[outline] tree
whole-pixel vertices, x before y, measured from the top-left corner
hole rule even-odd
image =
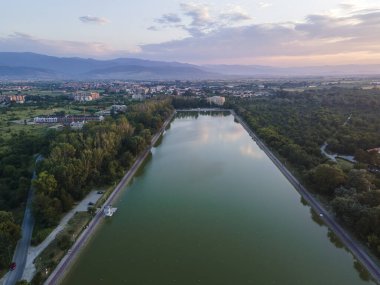
[[[28,281],[24,280],[19,280],[21,281],[17,281],[16,284],[17,285],[27,285],[30,283]]]
[[[335,212],[337,216],[343,220],[346,224],[351,226],[353,225],[357,222],[361,215],[361,211],[363,210],[363,206],[353,197],[337,197],[332,201],[332,205]]]
[[[34,199],[33,204],[33,211],[37,222],[41,225],[45,227],[49,227],[54,226],[58,223],[62,210],[61,201],[56,198],[51,198],[43,194],[37,194]]]
[[[314,185],[315,190],[321,193],[331,195],[336,188],[341,185],[345,184],[347,178],[343,171],[337,167],[326,164],[321,164],[315,168],[312,172],[312,181]]]
[[[36,189],[37,194],[43,194],[47,196],[52,197],[55,193],[57,189],[57,182],[54,176],[50,174],[46,171],[42,171],[44,172],[39,173],[38,178],[34,180],[33,181],[33,185]]]
[[[15,223],[12,213],[3,211],[0,211],[0,268],[4,268],[7,267],[13,255],[13,251],[18,241],[21,237],[21,231],[20,226]]]
[[[349,172],[348,176],[347,187],[350,188],[354,188],[359,192],[363,192],[370,191],[373,186],[369,180],[370,178],[366,170],[363,169],[361,170],[354,169]]]

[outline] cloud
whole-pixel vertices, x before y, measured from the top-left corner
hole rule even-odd
[[[263,152],[257,146],[255,147],[251,146],[253,145],[251,144],[243,146],[240,147],[240,151],[241,155],[248,157],[250,157],[254,159],[263,159],[265,156]]]
[[[171,13],[167,14],[165,14],[158,19],[154,20],[158,23],[162,24],[179,23],[181,22],[181,19],[177,14]]]
[[[0,37],[0,51],[25,52],[34,52],[44,54],[60,56],[76,56],[89,57],[104,58],[125,57],[136,51],[131,50],[116,50],[104,43],[96,42],[82,42],[76,41],[54,40],[43,39],[27,34],[17,32],[5,37]]]
[[[250,20],[253,18],[248,15],[248,14],[240,12],[234,12],[230,13],[225,13],[221,15],[221,18],[224,19],[234,22],[244,21],[246,20]]]
[[[209,9],[208,6],[199,4],[189,3],[181,3],[180,6],[181,8],[184,12],[184,14],[192,18],[191,26],[195,26],[200,27],[211,24],[212,22],[211,17],[209,13]]]
[[[0,36],[0,51],[28,51],[61,56],[81,56],[101,58],[123,57],[131,55],[154,60],[180,61],[194,63],[256,64],[289,66],[300,65],[362,63],[380,63],[380,8],[356,4],[352,1],[335,10],[320,14],[309,15],[302,21],[265,24],[254,23],[251,17],[241,8],[237,6],[231,6],[215,10],[206,5],[194,4],[181,4],[181,12],[177,14],[163,14],[148,30],[156,30],[169,27],[184,30],[189,33],[187,38],[155,44],[146,44],[138,47],[125,50],[116,50],[106,43],[98,42],[88,42],[61,40],[49,40],[18,32],[7,36]]]
[[[221,27],[232,26],[248,20],[252,20],[252,17],[243,9],[239,6],[234,5],[230,5],[226,11],[220,10],[221,11],[211,10],[208,5],[193,3],[180,3],[180,9],[183,15],[182,18],[176,14],[165,14],[159,18],[154,20],[159,25],[150,26],[148,30],[156,31],[162,28],[178,28],[187,31],[192,37],[199,37],[210,32],[220,29]]]
[[[221,13],[222,14],[218,17],[222,20],[227,20],[229,24],[231,24],[242,21],[252,20],[252,18],[242,7],[238,6],[231,6],[233,7],[229,7],[229,10],[225,12]]]
[[[88,16],[83,16],[79,17],[79,20],[84,23],[90,23],[97,24],[101,24],[101,25],[109,23],[109,19],[108,21],[106,18],[91,16],[87,15]]]
[[[184,39],[158,44],[143,45],[141,55],[153,59],[161,59],[183,61],[197,63],[202,62],[213,63],[232,62],[253,64],[258,62],[277,58],[280,62],[292,62],[297,65],[297,60],[301,61],[307,58],[317,57],[321,60],[326,56],[325,64],[329,64],[336,54],[340,60],[356,60],[351,56],[355,54],[361,57],[368,57],[372,55],[379,60],[380,48],[380,11],[374,8],[352,12],[347,16],[319,15],[310,15],[302,22],[295,22],[264,24],[255,24],[234,27],[228,26],[219,26],[207,32],[200,34],[192,33],[192,36]],[[196,18],[197,26],[201,23],[208,23],[210,19],[204,10],[200,19]]]
[[[170,14],[165,14],[160,17],[160,18],[153,20],[159,25],[153,25],[148,27],[147,30],[154,31],[159,31],[163,29],[164,28],[172,28],[170,27],[178,28],[182,28],[183,25],[181,24],[182,20],[178,15],[173,13],[168,13]]]
[[[259,2],[258,4],[260,8],[267,8],[272,6],[273,4],[266,2]]]
[[[160,29],[156,26],[149,26],[147,29],[147,30],[152,31],[159,31]]]

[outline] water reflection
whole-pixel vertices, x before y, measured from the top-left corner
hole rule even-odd
[[[148,156],[146,158],[142,163],[141,165],[136,172],[134,176],[135,177],[139,177],[144,175],[146,170],[146,167],[145,166],[151,162],[153,157],[152,152],[149,152]]]
[[[253,147],[252,144],[248,144],[240,147],[240,153],[244,156],[250,157],[254,159],[261,159],[265,157],[264,153],[260,150],[257,150],[259,149]]]
[[[328,228],[327,229],[327,236],[329,240],[335,247],[343,250],[351,254],[352,256],[352,254],[342,242],[337,235],[326,226],[320,216],[311,208],[303,197],[302,198],[301,196],[300,201],[302,205],[310,207],[310,212],[311,218],[314,222],[320,226]],[[371,276],[369,272],[367,270],[357,259],[353,258],[353,268],[357,271],[359,276],[361,280],[369,282],[370,281],[374,281]]]
[[[300,203],[305,206],[309,206],[306,200],[301,196],[300,199]]]
[[[187,111],[178,111],[176,115],[176,118],[193,118],[197,119],[200,116],[204,116],[223,117],[229,116],[232,114],[228,111],[218,111],[214,110],[210,111],[194,110],[191,110]]]
[[[329,229],[328,230],[327,237],[329,238],[330,242],[334,244],[336,248],[341,248],[348,252],[347,248],[345,246],[341,241],[336,234]]]
[[[320,216],[311,208],[303,197],[300,197],[300,202],[301,204],[310,208],[310,214],[311,220],[319,226],[327,228],[327,238],[335,247],[349,252],[348,250],[338,237],[326,226]],[[217,132],[218,138],[221,142],[235,142],[240,140],[246,133],[245,129],[234,118],[234,122],[239,124],[239,126],[234,125],[227,127],[224,126],[224,132]],[[239,147],[241,155],[258,160],[265,157],[265,153],[255,145],[251,143]],[[215,117],[233,116],[228,112],[224,112],[206,111],[204,112],[182,112],[178,113],[177,117],[182,118],[198,118],[200,115],[205,116],[217,116]],[[208,124],[202,124],[199,129],[199,136],[197,139],[199,144],[206,144],[210,142],[210,136],[212,136],[216,133],[214,128],[213,128]],[[361,280],[366,281],[373,281],[370,275],[360,262],[353,258],[353,267],[358,273]],[[206,169],[213,169],[215,173],[208,173],[209,177],[219,174],[222,170],[216,165],[203,165],[203,167],[199,167],[199,173],[195,176],[202,181],[203,175],[201,174],[206,173]],[[196,163],[200,166],[202,166],[202,163]],[[187,183],[191,183],[191,181],[187,181]]]
[[[367,273],[351,256],[343,251],[339,240],[325,228],[318,215],[302,205],[307,205],[303,199],[299,200],[297,192],[284,178],[275,166],[265,155],[245,132],[241,126],[234,123],[231,115],[210,119],[210,113],[202,117],[196,112],[181,114],[165,137],[165,142],[155,149],[154,160],[141,168],[138,173],[139,177],[121,197],[116,215],[95,235],[91,244],[76,263],[64,284],[120,284],[127,281],[132,284],[198,284],[197,279],[206,284],[228,285],[233,284],[329,285],[356,285],[371,282]]]
[[[359,273],[359,277],[364,281],[370,282],[368,281],[373,281],[371,276],[367,270],[363,266],[360,262],[355,259],[353,265],[354,269]]]
[[[161,145],[163,140],[163,135],[160,135],[160,136],[154,145],[154,147],[157,147]]]
[[[311,217],[314,222],[320,226],[325,226],[324,222],[323,221],[319,215],[311,208],[310,207],[310,211]]]
[[[245,131],[242,127],[238,127],[235,125],[233,125],[229,127],[227,132],[219,132],[218,134],[218,138],[226,142],[235,142],[241,139],[241,137],[245,135],[246,132]]]

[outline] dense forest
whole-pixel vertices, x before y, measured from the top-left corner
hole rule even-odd
[[[109,185],[121,178],[137,157],[150,144],[152,136],[161,128],[164,122],[173,113],[173,108],[169,100],[153,100],[128,106],[128,112],[107,117],[103,122],[89,122],[80,130],[73,130],[69,128],[59,131],[48,131],[33,135],[22,132],[1,143],[0,152],[0,270],[6,269],[10,263],[15,245],[20,237],[20,224],[29,188],[35,161],[37,154],[41,154],[44,158],[38,165],[38,176],[33,182],[35,189],[35,195],[33,201],[33,210],[36,220],[37,235],[34,241],[38,242],[42,240],[47,231],[43,230],[53,227],[57,224],[64,213],[71,209],[74,202],[81,199],[95,186]]]
[[[57,134],[50,144],[49,151],[40,168],[39,174],[34,183],[36,194],[33,205],[34,212],[38,227],[48,228],[56,225],[62,214],[70,209],[75,201],[82,199],[94,186],[107,185],[121,178],[125,172],[133,163],[136,157],[150,144],[152,135],[160,129],[164,121],[169,117],[173,110],[169,101],[151,101],[141,104],[131,105],[127,113],[113,117],[109,117],[101,123],[87,123],[82,130],[76,131],[68,129]]]
[[[379,90],[337,89],[306,91],[300,93],[279,91],[273,96],[248,99],[230,99],[228,107],[233,108],[265,142],[297,175],[312,191],[324,197],[332,207],[337,217],[374,251],[380,257],[380,153],[369,150],[380,146],[380,94]],[[332,161],[321,154],[321,147],[324,143],[328,144],[328,151],[344,155],[352,155],[356,160],[356,164],[341,160]]]
[[[0,144],[0,270],[7,268],[12,257],[14,248],[21,235],[20,229],[19,225],[23,216],[23,211],[28,191],[30,187],[30,182],[35,158],[34,155],[47,147],[47,143],[46,139],[37,135],[28,134],[22,131],[20,133],[13,135],[7,140],[3,140]]]

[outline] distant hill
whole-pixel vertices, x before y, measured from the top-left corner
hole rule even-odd
[[[93,70],[83,75],[88,78],[101,79],[134,79],[139,80],[148,79],[157,80],[168,79],[166,80],[175,79],[208,79],[212,77],[214,78],[217,75],[212,73],[207,72],[195,67],[183,65],[159,65],[125,65],[115,66],[103,69],[99,69]]]
[[[165,79],[202,79],[215,78],[215,74],[203,70],[199,67],[193,65],[174,62],[168,62],[154,61],[130,58],[121,58],[110,60],[101,60],[78,58],[69,58],[49,56],[31,53],[0,52],[0,78],[7,79],[92,79]]]
[[[56,75],[53,71],[40,68],[26,67],[21,66],[19,67],[0,66],[0,78],[7,79],[7,80],[20,79],[20,78],[25,79],[49,79],[53,76],[56,77]]]
[[[270,76],[290,77],[295,76],[328,76],[367,75],[380,75],[380,64],[375,65],[347,65],[325,66],[294,67],[284,67],[286,68],[255,65],[207,65],[203,66],[203,70],[210,72],[217,72],[221,74],[228,75],[251,77]]]
[[[0,79],[4,80],[21,79],[120,79],[153,80],[172,80],[176,79],[187,80],[235,78],[283,77],[306,76],[329,76],[380,75],[380,65],[349,65],[327,66],[297,67],[290,67],[284,68],[256,65],[210,65],[200,66],[183,63],[173,62],[154,61],[132,58],[120,58],[109,60],[99,60],[74,57],[57,57],[31,53],[0,52]]]

